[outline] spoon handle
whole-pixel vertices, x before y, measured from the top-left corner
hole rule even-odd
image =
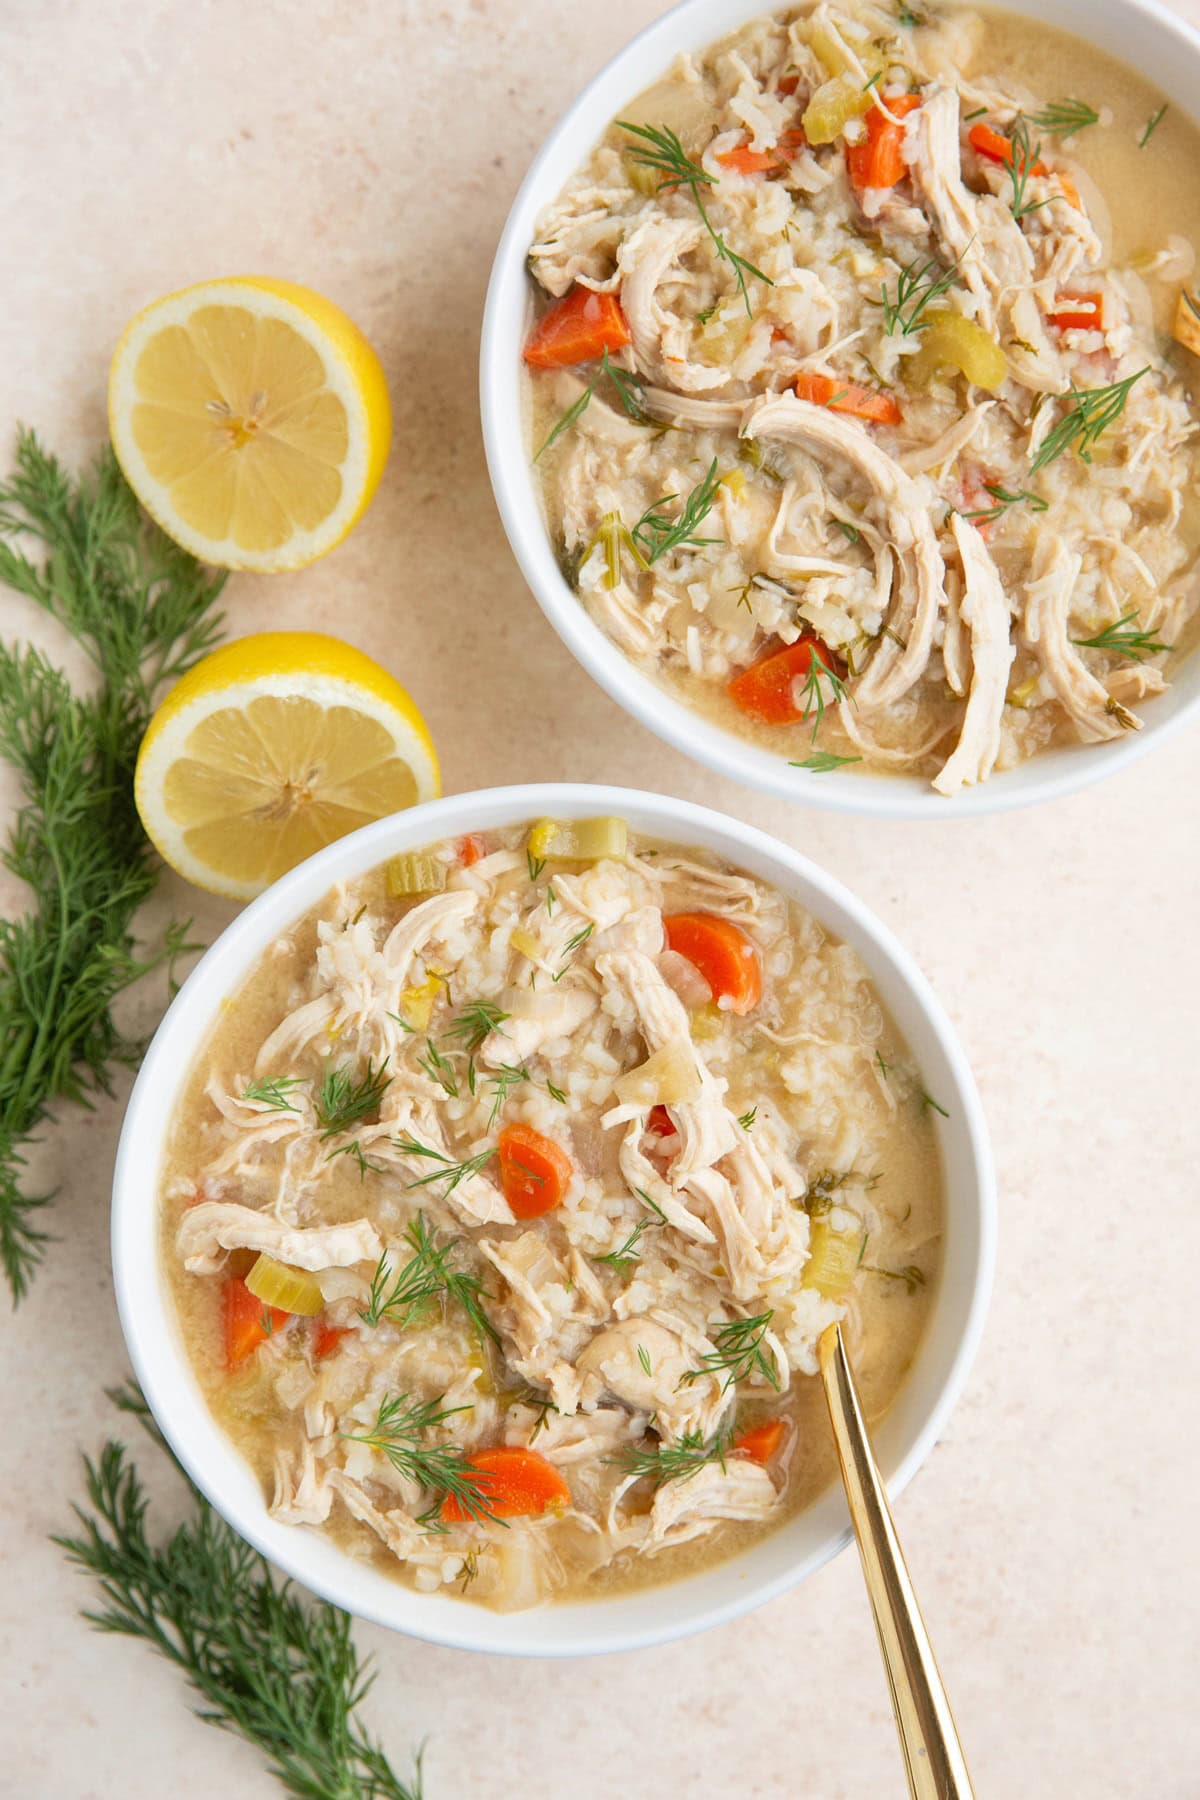
[[[835,1324],[825,1329],[818,1343],[818,1357],[851,1517],[858,1544],[913,1800],[972,1800],[974,1792],[948,1700],[895,1529],[886,1494],[870,1444],[840,1327]]]

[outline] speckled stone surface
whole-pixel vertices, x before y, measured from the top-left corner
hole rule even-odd
[[[396,443],[378,500],[349,542],[314,570],[274,580],[238,577],[227,590],[233,630],[289,623],[339,631],[392,666],[416,693],[440,745],[447,788],[548,777],[654,785],[737,812],[805,850],[853,886],[910,944],[964,1034],[997,1144],[1003,1210],[997,1292],[979,1365],[945,1438],[897,1512],[979,1785],[986,1800],[1193,1800],[1200,1791],[1195,1513],[1200,1464],[1187,1406],[1196,1384],[1197,1007],[1200,970],[1197,733],[1185,734],[1121,777],[1051,808],[954,827],[878,823],[789,809],[705,774],[627,720],[570,660],[524,589],[493,511],[474,399],[477,329],[492,248],[521,173],[542,135],[587,76],[658,10],[654,0],[452,2],[175,0],[0,0],[4,89],[0,198],[7,248],[0,325],[0,420],[28,420],[68,457],[87,456],[103,435],[106,359],[126,317],[147,300],[195,278],[257,270],[310,282],[347,306],[381,351],[396,408]],[[368,1712],[398,1761],[426,1737],[428,1800],[739,1794],[745,1800],[882,1800],[904,1789],[858,1564],[848,1554],[789,1597],[708,1636],[662,1650],[556,1667],[474,1658],[361,1629],[380,1671]],[[16,1800],[200,1800],[277,1792],[252,1751],[191,1719],[179,1678],[139,1645],[95,1636],[75,1616],[86,1589],[47,1542],[79,1488],[78,1446],[97,1447],[105,1424],[101,1389],[126,1371],[107,1262],[107,1188],[126,1087],[91,1116],[67,1113],[38,1154],[32,1178],[63,1188],[52,1218],[60,1238],[27,1304],[0,1325],[5,1370],[0,1438],[0,1795]],[[168,881],[163,902],[211,936],[232,913]],[[4,634],[52,635],[1,592]],[[162,999],[145,993],[131,1009],[148,1028]]]

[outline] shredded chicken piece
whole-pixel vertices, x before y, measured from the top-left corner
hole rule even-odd
[[[761,1520],[769,1516],[781,1501],[765,1468],[745,1458],[729,1458],[723,1469],[717,1462],[703,1466],[687,1481],[664,1484],[658,1488],[652,1507],[650,1527],[645,1546],[648,1554],[685,1543],[710,1532],[721,1519]]]
[[[970,630],[972,675],[967,705],[957,746],[932,783],[939,793],[949,796],[988,777],[999,752],[1008,678],[1016,650],[1011,640],[1011,611],[998,571],[978,530],[958,513],[951,516],[951,527],[963,566],[965,589],[960,605],[961,617]]]
[[[622,277],[621,296],[637,366],[655,384],[695,393],[726,387],[732,378],[728,369],[689,361],[691,326],[686,318],[660,304],[657,292],[674,266],[699,243],[704,234],[702,225],[687,220],[652,218],[634,228],[618,250],[618,267]]]
[[[194,1274],[214,1274],[224,1266],[229,1250],[248,1249],[267,1254],[294,1267],[310,1271],[346,1266],[379,1259],[382,1247],[376,1228],[365,1218],[338,1224],[307,1228],[289,1226],[273,1216],[236,1203],[203,1201],[182,1215],[175,1244],[187,1270]]]
[[[1119,737],[1125,728],[1140,729],[1141,721],[1111,697],[1107,688],[1092,674],[1069,639],[1071,599],[1082,565],[1080,556],[1057,537],[1046,534],[1035,553],[1031,580],[1026,585],[1022,634],[1083,742],[1096,743]]]

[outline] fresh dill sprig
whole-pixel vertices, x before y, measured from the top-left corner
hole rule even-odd
[[[489,1500],[490,1484],[486,1475],[474,1469],[460,1446],[450,1444],[430,1445],[424,1442],[424,1432],[438,1427],[455,1414],[472,1410],[469,1406],[442,1408],[440,1399],[419,1402],[402,1393],[381,1399],[376,1420],[368,1432],[339,1434],[343,1439],[367,1444],[384,1455],[398,1473],[435,1495],[437,1505],[447,1496],[454,1498],[468,1518],[477,1521],[488,1519],[505,1525],[502,1519],[496,1519]]]
[[[536,453],[533,461],[538,461],[566,431],[572,428],[585,413],[600,382],[606,377],[610,379],[622,407],[627,416],[639,424],[648,425],[653,423],[642,402],[638,390],[644,385],[641,377],[612,363],[605,348],[596,372],[573,404],[564,411]]]
[[[725,1425],[707,1440],[698,1427],[685,1432],[673,1443],[661,1442],[648,1449],[629,1448],[618,1458],[608,1459],[636,1478],[648,1478],[657,1487],[673,1481],[686,1481],[707,1465],[718,1462],[724,1470],[732,1436],[732,1425]]]
[[[1172,647],[1154,639],[1153,632],[1140,630],[1137,623],[1139,616],[1137,610],[1133,610],[1114,623],[1109,624],[1090,638],[1070,640],[1077,646],[1104,650],[1139,663],[1147,657],[1165,652]]]
[[[459,1093],[457,1079],[453,1067],[447,1059],[438,1049],[432,1038],[427,1038],[425,1052],[418,1060],[418,1066],[438,1084],[450,1098],[459,1098]]]
[[[843,756],[824,751],[815,751],[803,760],[791,760],[789,766],[807,770],[816,774],[832,772],[841,767],[862,761],[862,757],[858,755],[850,756]]]
[[[71,1564],[97,1580],[104,1604],[82,1615],[96,1630],[142,1639],[180,1671],[199,1697],[198,1717],[241,1736],[261,1751],[286,1794],[308,1800],[422,1800],[420,1758],[410,1781],[396,1776],[379,1743],[363,1727],[357,1712],[374,1679],[368,1662],[360,1659],[352,1639],[350,1617],[326,1603],[303,1597],[217,1515],[189,1482],[193,1510],[161,1543],[152,1539],[149,1501],[136,1466],[121,1443],[109,1440],[95,1462],[85,1457],[87,1504],[76,1506],[77,1534],[53,1537]],[[115,1406],[140,1422],[160,1449],[167,1449],[133,1383],[109,1394]]]
[[[752,1129],[756,1121],[757,1115],[757,1106],[755,1106],[738,1118],[738,1122],[742,1129],[748,1131]]]
[[[832,522],[843,535],[848,543],[853,545],[859,543],[861,534],[857,527],[845,520],[835,517]]]
[[[527,848],[526,853],[527,866],[530,882],[536,882],[544,871],[547,859],[543,857],[535,857],[531,850]]]
[[[392,1140],[395,1145],[403,1154],[432,1161],[436,1164],[435,1168],[406,1184],[411,1188],[419,1188],[443,1182],[442,1199],[454,1191],[464,1180],[480,1172],[496,1156],[495,1148],[489,1148],[470,1157],[456,1162],[452,1157],[405,1134]]]
[[[994,502],[993,506],[965,512],[962,516],[973,522],[982,523],[992,522],[1004,515],[1010,508],[1021,503],[1028,503],[1036,512],[1046,512],[1050,502],[1026,489],[1017,491],[1007,490],[1000,483],[986,482],[983,486]]]
[[[552,982],[557,982],[566,973],[575,954],[593,934],[595,927],[593,922],[589,921],[569,938],[562,950],[562,960],[558,969],[552,977]]]
[[[1092,389],[1071,388],[1066,396],[1067,404],[1062,417],[1047,435],[1030,466],[1030,474],[1037,473],[1074,445],[1082,460],[1090,463],[1092,448],[1103,432],[1123,414],[1132,387],[1149,371],[1148,365],[1130,376],[1108,386]]]
[[[349,1156],[357,1165],[361,1181],[368,1172],[383,1173],[383,1165],[366,1156],[358,1139],[354,1139],[347,1144],[333,1149],[325,1160],[331,1162],[343,1156]]]
[[[300,1110],[287,1097],[299,1083],[299,1077],[283,1076],[268,1076],[252,1080],[244,1089],[241,1096],[243,1102],[260,1104],[271,1110],[286,1111],[295,1113]]]
[[[1027,122],[1023,116],[1018,115],[1012,126],[1009,139],[1011,149],[1005,165],[1011,186],[1010,207],[1014,219],[1019,220],[1049,204],[1049,200],[1031,201],[1028,197],[1028,182],[1036,174],[1041,175],[1044,171],[1038,167],[1041,145],[1032,143]]]
[[[640,1257],[640,1241],[646,1230],[654,1227],[658,1222],[653,1219],[643,1219],[638,1222],[629,1233],[623,1243],[616,1250],[594,1256],[594,1260],[612,1268],[623,1280],[628,1278]]]
[[[384,1251],[373,1274],[367,1306],[359,1314],[370,1327],[389,1317],[402,1331],[422,1318],[432,1303],[451,1300],[462,1308],[481,1342],[487,1337],[498,1343],[498,1334],[482,1307],[483,1289],[478,1278],[455,1267],[449,1259],[460,1241],[456,1237],[440,1244],[420,1211],[406,1226],[405,1237],[414,1255],[396,1272]]]
[[[957,264],[943,270],[935,259],[931,258],[922,263],[914,262],[902,268],[897,278],[895,295],[890,298],[886,286],[881,288],[881,301],[886,335],[907,335],[927,327],[930,321],[924,314],[953,287],[957,279]]]
[[[825,662],[815,645],[810,645],[809,663],[800,695],[802,722],[813,717],[812,738],[814,745],[825,714],[826,704],[838,704],[847,697],[844,682]],[[822,686],[823,680],[828,682],[828,697]]]
[[[920,1103],[923,1111],[931,1110],[937,1113],[942,1117],[948,1119],[951,1114],[930,1094],[923,1088],[920,1093]]]
[[[531,1445],[542,1430],[546,1428],[550,1413],[558,1414],[560,1410],[548,1395],[543,1394],[533,1387],[526,1386],[513,1393],[510,1402],[512,1406],[521,1405],[537,1412],[538,1416],[530,1433],[529,1441]]]
[[[474,1001],[465,1006],[460,1014],[450,1022],[444,1034],[469,1055],[475,1055],[489,1035],[510,1018],[510,1014],[492,1003],[484,1001]]]
[[[0,756],[14,771],[21,798],[0,862],[30,890],[27,911],[0,922],[0,1259],[15,1304],[23,1297],[51,1239],[42,1222],[54,1195],[26,1187],[28,1147],[57,1101],[87,1103],[95,1092],[109,1092],[115,1069],[137,1062],[145,1046],[125,1035],[112,1017],[112,1003],[125,988],[187,951],[186,926],[170,926],[158,951],[136,952],[132,919],[158,883],[160,869],[133,805],[133,778],[138,749],[160,693],[213,646],[222,623],[214,608],[226,577],[205,568],[145,520],[109,449],[99,457],[88,479],[74,480],[30,431],[18,431],[13,474],[0,484],[0,580],[59,622],[85,653],[99,680],[83,698],[40,650],[0,646]]]
[[[926,1276],[922,1269],[913,1263],[897,1269],[891,1269],[876,1265],[868,1265],[862,1262],[861,1267],[864,1273],[874,1274],[883,1278],[903,1284],[910,1295],[915,1293],[917,1289],[926,1285]]]
[[[733,250],[724,237],[713,225],[708,213],[702,190],[717,185],[717,179],[688,157],[677,134],[669,128],[635,124],[617,120],[619,128],[643,141],[630,152],[633,161],[660,174],[659,191],[685,187],[690,190],[703,224],[720,258],[731,266],[748,318],[754,315],[745,278],[747,272],[771,287],[775,282],[761,270]]]
[[[488,1077],[487,1084],[492,1093],[492,1104],[487,1126],[489,1130],[493,1127],[512,1090],[516,1087],[533,1079],[525,1065],[505,1065],[498,1066],[493,1074]]]
[[[566,1104],[567,1096],[563,1090],[547,1079],[546,1084],[547,1091],[554,1100],[561,1104]]]
[[[1080,131],[1098,123],[1101,115],[1088,104],[1077,99],[1067,98],[1048,103],[1043,109],[1029,115],[1030,120],[1041,130],[1065,140]]]
[[[719,490],[718,459],[714,457],[705,476],[684,499],[680,512],[673,518],[662,510],[680,497],[674,494],[667,494],[650,506],[632,528],[630,536],[647,563],[652,565],[668,552],[678,547],[698,547],[719,543],[720,539],[697,537],[697,530],[714,505]]]
[[[392,1078],[386,1074],[388,1058],[385,1057],[377,1070],[369,1060],[364,1074],[356,1078],[349,1066],[333,1067],[326,1064],[314,1103],[321,1141],[325,1141],[366,1119],[367,1115],[376,1111]]]
[[[1168,109],[1168,105],[1164,102],[1147,121],[1138,141],[1138,148],[1145,148],[1160,124]]]
[[[731,1320],[714,1333],[714,1348],[703,1356],[699,1367],[683,1375],[682,1384],[692,1384],[706,1374],[725,1374],[724,1391],[758,1372],[778,1391],[780,1387],[779,1370],[774,1352],[763,1344],[773,1316],[772,1308],[747,1318]]]
[[[637,1347],[637,1358],[644,1373],[649,1377],[653,1372],[653,1365],[649,1354],[644,1345],[639,1343]]]

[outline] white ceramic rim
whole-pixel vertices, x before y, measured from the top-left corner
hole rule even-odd
[[[786,755],[744,741],[686,707],[629,661],[592,620],[559,571],[543,520],[527,444],[519,355],[530,311],[525,259],[538,216],[624,105],[666,71],[675,52],[703,47],[768,8],[761,0],[683,0],[624,47],[581,92],[543,144],[517,194],[498,246],[488,290],[481,338],[480,401],[485,450],[495,498],[514,556],[543,612],[573,655],[618,704],[671,745],[721,774],[796,803],[854,814],[919,819],[956,819],[995,813],[1066,795],[1124,769],[1200,713],[1200,650],[1184,661],[1167,693],[1141,705],[1145,728],[1108,745],[1059,747],[947,800],[920,777],[841,771],[818,775],[788,767]],[[1006,9],[1070,30],[1137,67],[1182,109],[1193,114],[1200,85],[1200,32],[1154,0],[1005,0]]]
[[[988,1135],[975,1084],[955,1033],[923,974],[892,934],[849,890],[798,853],[741,821],[675,798],[612,786],[532,784],[451,796],[387,818],[339,841],[289,873],[234,920],[192,971],[164,1017],[144,1060],[125,1116],[113,1178],[112,1255],[118,1308],[133,1367],[156,1419],[184,1468],[221,1515],[260,1552],[305,1586],[353,1614],[444,1646],[513,1654],[567,1656],[651,1646],[729,1620],[795,1586],[850,1542],[842,1493],[833,1490],[737,1558],[664,1586],[584,1603],[562,1603],[522,1613],[496,1614],[443,1594],[421,1595],[340,1550],[320,1533],[270,1519],[258,1483],[210,1413],[186,1356],[160,1262],[157,1187],[166,1127],[176,1094],[221,1009],[272,940],[334,886],[400,851],[470,831],[552,816],[623,815],[634,829],[684,844],[707,847],[781,886],[862,953],[882,998],[913,1049],[929,1091],[939,1096],[951,1116],[935,1119],[948,1191],[944,1266],[930,1323],[910,1377],[876,1437],[878,1454],[893,1496],[904,1488],[935,1444],[965,1381],[983,1328],[995,1261],[995,1189]]]

